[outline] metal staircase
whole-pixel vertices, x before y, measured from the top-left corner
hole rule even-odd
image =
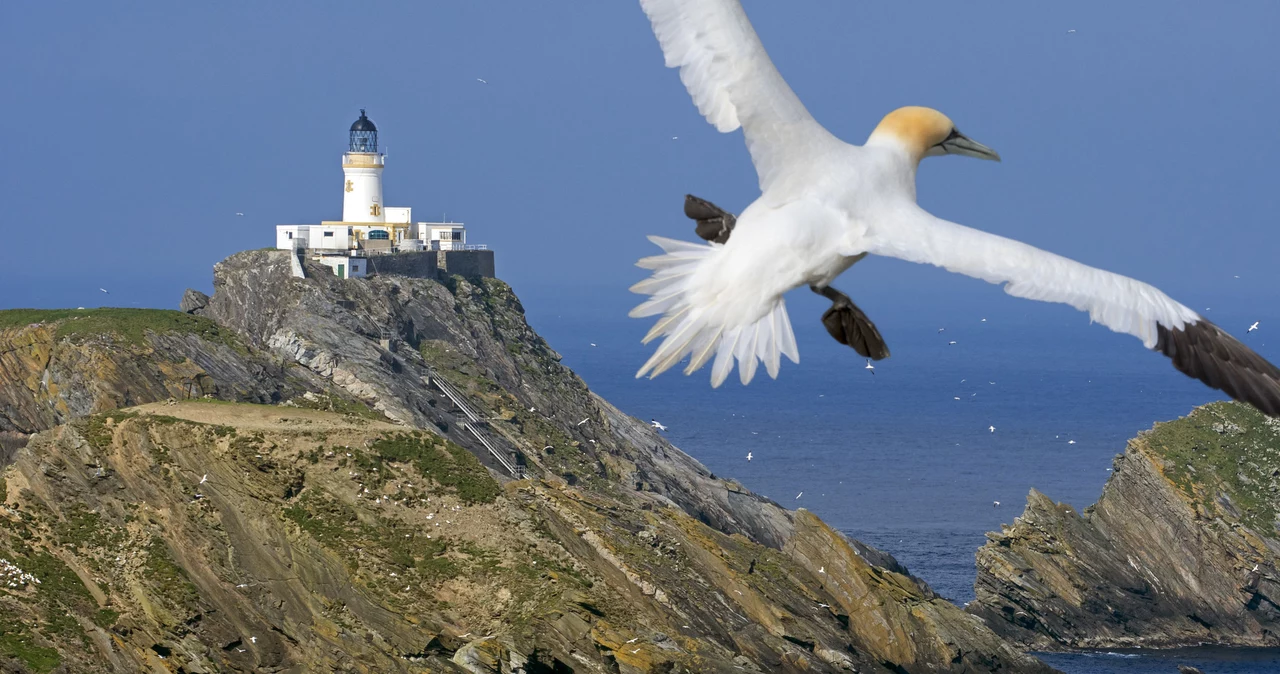
[[[517,463],[496,447],[483,429],[487,422],[459,390],[433,370],[429,369],[431,382],[468,418],[468,422],[463,425],[490,453],[506,471],[516,479],[523,479],[525,475],[524,466]]]

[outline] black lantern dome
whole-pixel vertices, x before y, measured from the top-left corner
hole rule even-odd
[[[349,152],[373,153],[377,152],[378,133],[375,124],[366,117],[365,110],[361,109],[361,117],[350,126]]]

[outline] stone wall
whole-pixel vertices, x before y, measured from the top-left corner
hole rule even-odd
[[[437,275],[437,258],[434,251],[406,252],[388,255],[372,255],[368,257],[368,274],[386,274],[417,278],[435,279]]]
[[[437,266],[441,273],[447,275],[457,275],[469,278],[496,278],[494,259],[494,250],[471,250],[467,251],[437,251]]]

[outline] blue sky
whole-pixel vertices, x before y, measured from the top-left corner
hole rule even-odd
[[[2,171],[6,259],[0,307],[98,305],[175,307],[185,286],[210,290],[212,264],[235,251],[272,245],[273,225],[338,218],[345,131],[362,106],[378,124],[387,154],[386,203],[414,207],[417,220],[447,217],[468,223],[471,240],[496,248],[499,275],[513,284],[535,320],[571,313],[619,323],[636,299],[625,288],[643,276],[632,262],[653,251],[643,235],[694,236],[680,209],[686,191],[739,211],[757,195],[756,180],[739,134],[718,134],[698,116],[673,71],[666,70],[646,20],[634,2],[132,3],[4,3],[0,10],[0,74],[7,92],[0,122],[9,131]],[[1152,282],[1194,308],[1221,306],[1236,333],[1242,319],[1277,316],[1280,236],[1276,163],[1280,3],[1163,3],[1160,8],[1097,2],[1066,5],[750,1],[745,4],[774,60],[815,116],[840,137],[860,143],[885,111],[915,103],[943,109],[967,134],[1001,151],[1003,164],[950,157],[926,161],[920,176],[920,201],[937,214]],[[1087,325],[1085,317],[1003,296],[992,286],[896,261],[864,261],[839,283],[877,320],[891,325],[973,312]],[[797,292],[792,311],[821,311],[821,300]]]

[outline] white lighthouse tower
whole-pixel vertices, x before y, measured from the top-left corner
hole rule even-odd
[[[375,124],[368,118],[362,108],[360,117],[351,125],[348,150],[343,156],[344,188],[343,216],[342,221],[352,223],[385,223],[386,219],[383,201],[382,176],[385,156],[378,151],[378,133]]]

